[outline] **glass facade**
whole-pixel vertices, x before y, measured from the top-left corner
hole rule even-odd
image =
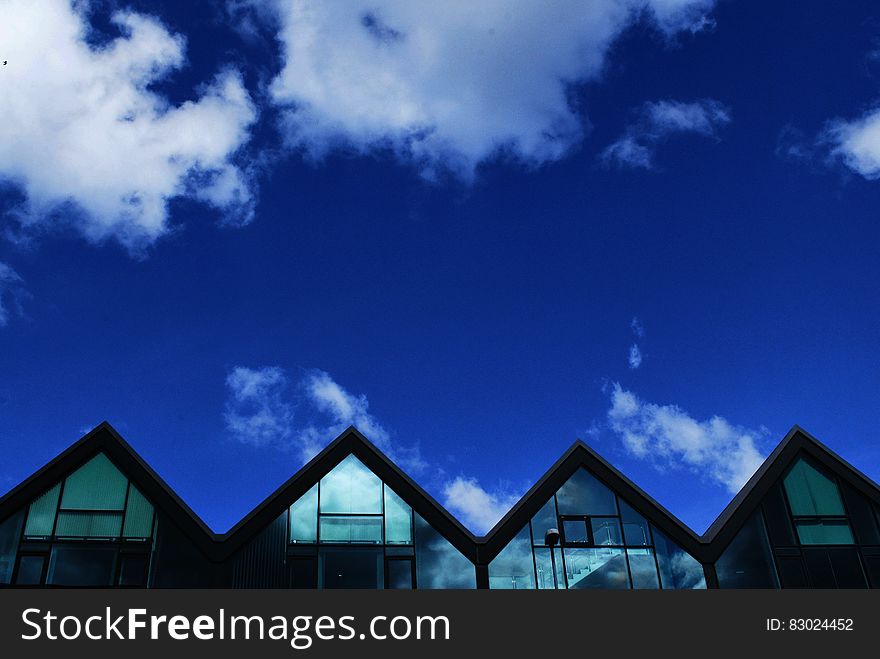
[[[586,469],[581,466],[541,508],[532,519],[488,565],[489,587],[493,589],[531,589],[538,588],[599,589],[706,588],[706,582],[702,565],[665,536]],[[550,528],[561,531],[558,545],[550,548],[546,536]]]

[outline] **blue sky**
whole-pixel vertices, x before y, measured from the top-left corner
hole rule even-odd
[[[0,0],[0,94],[0,335],[0,491],[8,490],[102,420],[108,419],[214,530],[227,530],[350,422],[355,424],[473,529],[483,531],[579,437],[700,533],[790,427],[798,423],[874,479],[880,478],[880,454],[873,425],[880,405],[880,109],[880,13],[875,3],[771,3],[699,0],[607,0],[585,3],[439,3],[433,7],[389,0],[317,5],[306,2],[91,2]]]

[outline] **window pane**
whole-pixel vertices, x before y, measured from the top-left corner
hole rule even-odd
[[[0,584],[5,585],[10,584],[19,543],[21,529],[23,518],[23,513],[19,511],[1,523],[0,524]]]
[[[564,520],[563,525],[564,541],[567,543],[587,543],[588,539],[586,527],[586,521],[582,519],[575,520]]]
[[[614,545],[618,546],[623,545],[621,535],[620,524],[617,518],[591,518],[593,537],[593,543],[596,545]]]
[[[315,589],[317,585],[316,557],[297,557],[289,559],[289,564],[291,568],[290,582],[293,589]]]
[[[784,479],[784,484],[793,516],[802,516],[845,515],[843,504],[836,483],[803,459],[798,459]]]
[[[552,589],[557,588],[564,589],[566,584],[561,549],[557,547],[552,550],[553,555],[550,548],[534,548],[536,567],[537,585],[538,589]],[[556,570],[556,579],[554,582],[553,568],[554,562]]]
[[[544,545],[546,532],[553,527],[559,530],[559,524],[556,514],[556,502],[552,496],[532,519],[531,522],[533,541],[534,545]]]
[[[87,547],[72,545],[56,545],[51,551],[46,583],[50,585],[73,586],[113,586],[117,550],[109,547]]]
[[[61,538],[119,538],[122,525],[122,513],[113,511],[103,512],[59,511],[58,519],[55,536]]]
[[[617,515],[615,496],[608,488],[601,483],[584,468],[580,468],[557,492],[558,511],[560,515]]]
[[[809,587],[804,567],[803,560],[799,557],[779,557],[778,562],[780,580],[783,588],[789,589]]]
[[[627,553],[633,585],[633,589],[658,589],[660,587],[656,563],[653,550],[645,548],[646,549],[628,549]]]
[[[415,547],[416,555],[417,587],[421,589],[476,589],[476,578],[474,565],[420,516],[415,514]]]
[[[136,555],[123,555],[120,557],[121,563],[119,582],[119,586],[134,587],[146,587],[147,581],[149,562],[149,556],[138,554]]]
[[[30,504],[25,530],[25,535],[33,537],[50,536],[52,534],[60,489],[60,484],[57,485]]]
[[[623,526],[624,539],[627,546],[646,546],[651,545],[651,539],[647,521],[622,499],[618,498]]]
[[[61,504],[62,509],[91,510],[114,510],[121,511],[124,507],[128,482],[126,478],[104,454],[99,454],[74,472],[66,479]]]
[[[721,555],[715,566],[720,588],[778,588],[779,586],[771,550],[760,511],[758,510],[742,528]]]
[[[790,516],[787,509],[782,488],[778,482],[770,489],[763,502],[763,507],[768,534],[774,547],[793,546],[797,544],[795,538]]]
[[[410,507],[386,485],[384,489],[385,503],[385,543],[390,544],[412,544],[412,512]]]
[[[535,589],[534,568],[531,543],[528,525],[519,532],[488,566],[489,576],[489,588],[494,589]]]
[[[837,588],[867,588],[868,585],[866,579],[859,556],[859,552],[854,548],[835,548],[827,550],[829,554],[834,573]]]
[[[353,513],[382,514],[382,484],[379,478],[374,474],[353,455],[349,455],[320,481],[320,512],[325,513],[337,513],[348,514]]]
[[[395,559],[387,561],[387,588],[392,589],[406,589],[408,590],[413,588],[413,565],[411,559]]]
[[[870,502],[860,493],[847,484],[843,484],[842,489],[850,520],[854,529],[859,542],[864,545],[880,545],[880,535]]]
[[[134,485],[130,485],[124,524],[123,536],[127,538],[150,538],[152,535],[153,521],[153,507]]]
[[[381,549],[368,550],[352,548],[350,549],[322,549],[319,555],[319,588],[332,589],[380,589],[384,588],[383,565],[383,554]]]
[[[628,589],[630,586],[624,550],[603,548],[576,549],[566,548],[564,550],[566,576],[569,589]]]
[[[675,544],[654,526],[651,526],[659,565],[662,589],[702,589],[706,588],[704,571],[701,564],[690,555]]]
[[[41,580],[44,561],[44,556],[38,556],[26,555],[20,557],[18,572],[16,579],[16,585],[39,585]]]
[[[337,517],[322,516],[320,520],[320,540],[323,543],[382,544],[382,517],[343,516]]]
[[[317,543],[318,495],[318,485],[316,484],[290,507],[290,543]]]
[[[816,519],[812,520],[796,520],[795,525],[801,544],[806,545],[849,544],[855,544],[852,533],[847,520],[831,520]]]

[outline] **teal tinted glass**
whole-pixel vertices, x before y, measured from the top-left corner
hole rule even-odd
[[[101,538],[106,539],[119,537],[121,532],[123,517],[121,512],[109,511],[88,512],[78,511],[60,511],[58,517],[55,536],[59,538]]]
[[[633,589],[659,589],[660,585],[658,575],[658,571],[653,550],[646,548],[640,548],[636,549],[627,549],[627,554],[632,580]]]
[[[846,520],[813,519],[815,520],[796,520],[795,525],[800,543],[804,545],[827,545],[831,544],[850,545],[855,543],[850,526]]]
[[[618,500],[623,527],[624,540],[627,546],[648,546],[652,544],[648,525],[647,521],[623,500],[619,498]]]
[[[614,493],[600,482],[585,469],[581,467],[556,493],[559,515],[618,515]]]
[[[74,472],[66,479],[60,507],[69,510],[115,510],[119,511],[124,510],[128,480],[112,463],[104,454],[99,454]]]
[[[662,589],[706,589],[705,574],[701,564],[652,525],[652,530],[659,566]]]
[[[149,502],[134,485],[131,485],[129,491],[123,531],[123,536],[127,538],[148,538],[152,536],[153,520],[153,507]]]
[[[25,527],[25,535],[34,537],[49,536],[52,534],[61,486],[58,484],[30,504],[27,520]]]
[[[563,551],[565,559],[565,571],[568,589],[628,589],[630,585],[625,554],[623,549],[594,548],[565,548]]]
[[[320,543],[372,544],[382,544],[382,517],[348,516],[322,516],[320,520]]]
[[[412,510],[405,502],[386,485],[384,489],[385,521],[385,543],[390,544],[412,544]]]
[[[527,525],[518,533],[488,566],[489,576],[489,588],[494,589],[535,589],[534,567],[529,529]]]
[[[536,565],[536,581],[538,589],[552,589],[556,588],[565,589],[565,577],[561,549],[557,547],[552,550],[553,554],[551,554],[551,548],[534,548],[535,563]],[[554,580],[553,570],[554,564],[556,571],[556,579]]]
[[[357,514],[382,514],[382,484],[379,478],[353,455],[349,455],[330,472],[320,480],[320,513]]]
[[[317,542],[318,496],[318,485],[316,484],[290,507],[290,542],[312,544]]]
[[[419,515],[415,513],[415,542],[417,585],[418,589],[476,589],[476,575],[474,565]]]
[[[838,487],[834,481],[819,471],[804,459],[799,459],[784,478],[784,484],[793,516],[804,516],[845,515],[845,511]]]

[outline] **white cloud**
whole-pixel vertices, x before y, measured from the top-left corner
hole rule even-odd
[[[630,324],[631,329],[634,335],[638,338],[643,338],[645,333],[643,325],[638,317],[633,317],[633,318]]]
[[[468,180],[479,163],[501,156],[532,166],[559,159],[582,140],[584,120],[568,99],[569,87],[599,78],[610,46],[625,29],[644,16],[665,36],[704,28],[714,0],[599,0],[557,3],[523,0],[513,5],[505,0],[450,0],[434,3],[415,3],[408,0],[358,0],[343,3],[302,0],[275,0],[283,67],[270,87],[272,100],[284,110],[283,126],[289,144],[318,159],[334,148],[358,152],[387,151],[416,166],[428,177],[446,170]]]
[[[0,262],[0,327],[4,327],[8,324],[11,312],[9,308],[18,309],[20,305],[20,297],[24,294],[23,281],[19,274],[7,264]]]
[[[736,493],[760,465],[764,458],[755,443],[766,433],[734,426],[722,417],[716,416],[704,421],[698,421],[675,405],[658,405],[641,401],[632,393],[615,384],[612,393],[608,419],[611,429],[619,435],[627,451],[635,457],[651,461],[657,468],[687,468]]]
[[[642,356],[640,348],[637,344],[632,344],[630,347],[628,357],[628,362],[630,369],[638,369],[642,362]]]
[[[114,238],[133,251],[141,250],[169,230],[167,202],[177,196],[191,196],[221,210],[230,219],[245,223],[251,216],[253,199],[244,175],[229,158],[246,140],[256,112],[237,72],[223,71],[193,99],[175,106],[151,87],[185,64],[185,42],[181,36],[171,34],[156,18],[125,11],[115,13],[112,20],[122,35],[100,46],[89,45],[88,3],[59,0],[4,0],[0,25],[0,41],[7,64],[0,75],[0,96],[3,100],[3,117],[0,123],[0,177],[23,191],[27,201],[13,214],[26,230],[72,224],[91,242]]]
[[[831,144],[831,157],[838,159],[853,171],[869,180],[880,179],[880,107],[866,113],[861,117],[851,121],[837,120],[829,124],[822,136],[822,141]]]
[[[513,493],[500,490],[496,491],[487,491],[474,479],[460,476],[446,483],[443,488],[444,504],[461,522],[475,533],[482,535],[491,529],[508,511],[519,500],[520,496]]]
[[[621,137],[603,150],[601,158],[606,163],[625,167],[651,169],[657,146],[672,136],[689,133],[707,137],[715,136],[718,129],[731,121],[730,110],[716,100],[704,99],[689,103],[667,100],[646,103],[639,110],[637,120],[629,126]]]
[[[224,417],[228,431],[236,439],[244,443],[260,446],[285,447],[292,435],[294,415],[293,407],[284,397],[289,384],[289,380],[283,370],[278,367],[251,368],[235,366],[225,379],[228,395]]]

